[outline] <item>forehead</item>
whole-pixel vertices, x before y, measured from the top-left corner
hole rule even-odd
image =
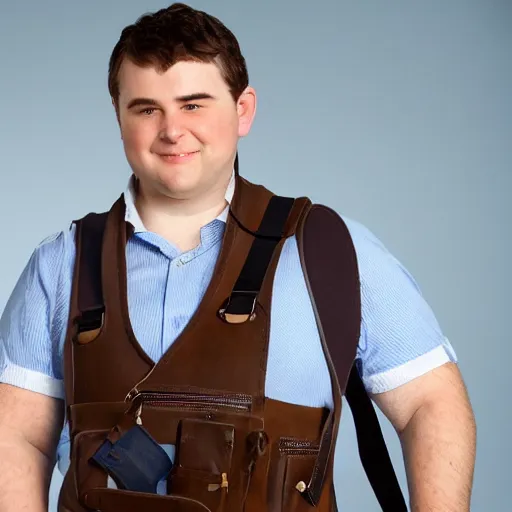
[[[185,61],[178,62],[164,72],[159,71],[154,66],[142,67],[137,65],[128,59],[124,59],[119,71],[118,77],[120,96],[125,98],[142,95],[148,97],[157,97],[162,99],[190,94],[200,91],[214,93],[218,96],[229,93],[229,89],[222,76],[219,67],[213,63],[208,63]]]

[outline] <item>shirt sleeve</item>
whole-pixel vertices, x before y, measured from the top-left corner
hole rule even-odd
[[[357,365],[367,391],[371,393],[379,393],[391,390],[410,381],[447,362],[457,362],[456,355],[450,343],[443,333],[431,308],[423,296],[418,284],[401,262],[389,252],[381,241],[366,227],[354,221],[345,219],[354,241],[359,267],[361,286],[362,317],[361,336],[357,354]]]
[[[37,392],[57,398],[64,398],[62,362],[62,351],[66,330],[71,289],[74,239],[71,229],[69,232],[60,232],[46,239],[35,249],[17,282],[0,319],[0,382]]]

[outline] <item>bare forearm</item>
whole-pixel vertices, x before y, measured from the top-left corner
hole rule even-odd
[[[452,401],[439,400],[435,403],[426,404],[419,408],[410,420],[400,436],[403,447],[411,502],[411,511],[416,512],[469,512],[475,457],[476,431],[473,414],[469,404],[466,400]]]
[[[37,449],[27,442],[9,439],[0,439],[0,512],[48,512],[48,494],[53,466],[50,460]]]

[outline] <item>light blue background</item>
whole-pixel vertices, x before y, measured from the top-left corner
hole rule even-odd
[[[258,117],[250,137],[241,143],[241,174],[285,195],[308,195],[369,226],[413,273],[457,352],[477,417],[479,441],[472,511],[509,510],[511,478],[509,371],[512,353],[509,324],[512,282],[510,269],[512,204],[509,197],[512,186],[512,3],[505,0],[411,2],[407,1],[262,1],[193,1],[192,5],[220,17],[237,35],[247,60],[252,84],[259,93]],[[123,27],[143,13],[169,5],[160,1],[37,1],[4,2],[0,5],[0,112],[1,188],[0,215],[5,229],[1,244],[0,312],[35,245],[52,232],[67,228],[69,221],[90,211],[107,209],[123,190],[129,174],[106,86],[108,59]],[[341,510],[379,511],[360,466],[348,407],[342,425],[336,471]],[[389,425],[384,421],[385,434],[404,489],[406,484],[399,443]]]

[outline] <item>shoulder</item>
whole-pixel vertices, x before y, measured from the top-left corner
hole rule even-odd
[[[0,319],[0,382],[37,391],[59,397],[61,393],[59,382],[62,378],[61,362],[62,350],[62,340],[66,324],[74,262],[74,229],[55,232],[37,244],[16,283]]]
[[[389,284],[389,281],[406,283],[418,291],[420,291],[413,277],[395,255],[391,252],[383,241],[365,224],[326,205],[317,205],[325,207],[342,220],[348,231],[356,256],[360,281],[363,291]],[[331,237],[339,235],[339,233],[325,233],[323,243],[328,252]]]
[[[68,229],[55,232],[41,240],[34,248],[22,272],[17,281],[7,306],[15,304],[26,309],[35,308],[37,304],[47,304],[51,310],[59,301],[59,297],[67,290],[72,279],[75,257],[75,230],[73,226]]]
[[[394,288],[409,288],[416,293],[421,293],[420,288],[414,277],[396,255],[389,249],[384,241],[380,238],[367,226],[362,223],[344,215],[340,215],[350,233],[356,254],[363,293],[365,288],[375,290],[380,289],[384,293],[386,289],[391,293]]]
[[[382,240],[366,225],[350,217],[344,215],[340,215],[346,226],[350,234],[358,257],[360,258],[367,259],[379,253],[383,253],[390,254]]]
[[[313,206],[321,207],[328,211],[342,220],[348,230],[358,258],[358,260],[365,262],[369,259],[379,254],[386,254],[390,256],[389,252],[382,241],[378,237],[370,228],[361,222],[340,212],[328,205],[317,204]],[[332,236],[337,236],[334,232]]]
[[[50,256],[66,250],[74,246],[75,242],[76,227],[74,223],[70,223],[69,228],[54,232],[41,240],[35,248],[35,253],[45,256]]]
[[[58,270],[67,262],[74,261],[75,255],[75,227],[72,223],[67,230],[62,230],[54,233],[41,240],[35,248],[32,255],[29,267],[42,271],[51,272],[54,278],[58,274]]]

